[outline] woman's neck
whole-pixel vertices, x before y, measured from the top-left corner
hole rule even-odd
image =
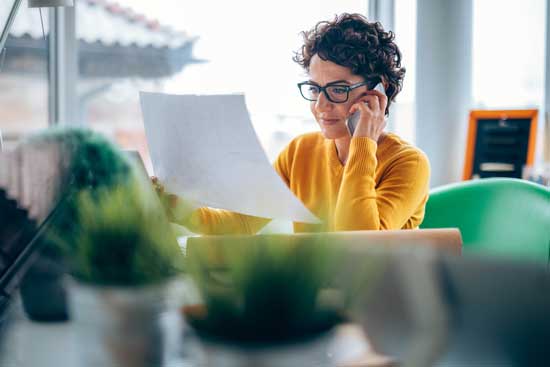
[[[348,137],[339,138],[334,140],[337,152],[337,154],[338,158],[342,165],[346,164],[349,152],[349,149],[351,141],[351,136],[346,136]]]

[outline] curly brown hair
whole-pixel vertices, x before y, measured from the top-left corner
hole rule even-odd
[[[388,97],[388,105],[385,112],[388,114],[390,104],[401,90],[406,69],[401,66],[401,53],[398,47],[394,42],[395,36],[393,32],[384,30],[380,22],[369,22],[366,17],[360,14],[352,14],[344,13],[336,16],[333,21],[322,21],[316,24],[311,30],[302,32],[304,43],[300,50],[296,52],[293,60],[299,64],[308,72],[312,57],[317,54],[322,60],[333,62],[344,67],[349,67],[354,74],[363,76],[368,83],[369,89],[374,87],[382,77],[387,84],[386,93]]]

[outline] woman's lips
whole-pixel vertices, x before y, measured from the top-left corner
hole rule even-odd
[[[338,119],[332,119],[328,118],[328,119],[323,118],[318,121],[323,125],[328,126],[329,126],[337,124],[340,120]]]

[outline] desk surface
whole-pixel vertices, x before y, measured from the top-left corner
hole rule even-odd
[[[281,243],[292,244],[306,243],[310,241],[322,240],[335,244],[339,247],[350,250],[361,250],[366,247],[405,248],[425,247],[433,250],[447,252],[460,255],[462,251],[462,237],[458,228],[438,228],[436,229],[392,230],[376,231],[378,230],[311,233],[282,234],[236,235],[214,236],[201,236],[189,237],[186,241],[187,248],[191,249],[195,246],[209,246],[216,247],[231,246],[237,241],[241,243],[252,243],[257,242],[259,238],[270,238]]]
[[[0,357],[0,366],[5,367],[78,367],[83,365],[79,360],[75,331],[71,323],[37,323],[29,321],[24,315],[18,303],[15,303],[13,313],[13,321],[5,331],[4,338],[2,342]],[[348,324],[340,327],[337,331],[336,336],[331,342],[327,353],[334,356],[335,363],[326,366],[345,367],[391,367],[396,366],[390,359],[376,354],[372,351],[362,331],[358,326]],[[199,361],[201,357],[185,357],[190,352],[182,350],[182,360],[171,362],[169,367],[180,367],[203,366]],[[196,339],[190,337],[194,340],[192,348],[197,348]]]

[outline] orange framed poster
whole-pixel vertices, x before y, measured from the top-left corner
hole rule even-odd
[[[534,160],[537,132],[538,110],[533,108],[528,110],[474,110],[470,111],[465,160],[463,174],[463,179],[468,180],[474,178],[499,177],[510,177],[521,178],[523,166],[532,165]]]

